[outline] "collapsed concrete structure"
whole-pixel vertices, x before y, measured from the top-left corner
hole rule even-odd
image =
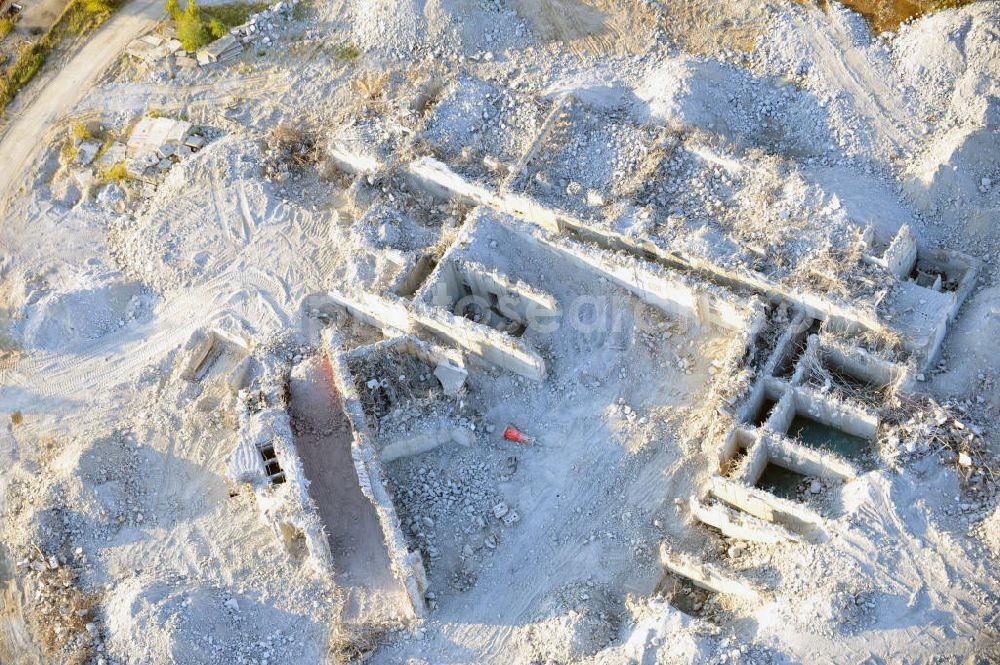
[[[203,147],[206,142],[190,122],[163,117],[143,116],[132,129],[127,143],[125,164],[129,175],[154,183],[177,162]]]
[[[421,615],[427,582],[421,555],[403,537],[379,464],[453,445],[471,446],[475,437],[452,424],[387,440],[371,433],[381,414],[362,407],[359,384],[370,400],[395,401],[378,378],[360,378],[352,364],[393,351],[416,357],[441,381],[434,389],[457,394],[470,371],[507,371],[533,381],[545,381],[550,372],[545,352],[534,345],[538,332],[573,323],[575,314],[523,261],[565,265],[621,289],[645,304],[696,329],[723,330],[727,343],[721,358],[712,363],[711,417],[702,449],[714,470],[700,494],[685,501],[691,518],[732,538],[768,543],[823,539],[824,525],[837,514],[817,501],[881,462],[876,440],[886,398],[907,392],[935,360],[949,324],[976,283],[978,262],[956,252],[923,248],[905,225],[892,238],[877,238],[871,227],[860,229],[848,277],[869,299],[824,291],[786,277],[794,270],[769,265],[765,251],[713,229],[683,221],[656,219],[657,205],[639,205],[644,182],[669,166],[664,151],[627,159],[613,156],[614,168],[593,170],[590,182],[555,186],[546,174],[567,171],[583,146],[567,149],[570,136],[590,136],[606,144],[609,123],[657,143],[670,137],[567,94],[539,102],[509,121],[526,123],[533,131],[516,152],[478,123],[468,144],[461,147],[435,123],[435,114],[477,113],[452,99],[484,84],[465,80],[443,96],[416,135],[417,159],[391,167],[378,148],[333,136],[330,157],[342,169],[370,186],[383,178],[440,201],[457,202],[471,209],[448,245],[433,252],[387,250],[389,275],[372,290],[333,291],[313,297],[307,305],[330,320],[360,322],[385,338],[347,351],[339,350],[337,333],[327,332],[323,347],[353,433],[352,456],[362,494],[375,506],[394,577],[404,585],[414,617]],[[717,568],[665,547],[660,558],[667,573],[707,590],[757,602],[762,592]],[[291,504],[304,516],[291,527],[302,532],[317,567],[328,570],[331,553],[302,487]],[[294,446],[272,444],[289,485],[302,483]],[[723,162],[706,147],[703,159]]]

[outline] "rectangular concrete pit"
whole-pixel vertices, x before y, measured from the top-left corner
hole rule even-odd
[[[385,542],[382,525],[373,504],[364,494],[353,455],[354,434],[343,408],[343,398],[333,380],[330,364],[323,358],[294,367],[289,387],[290,399],[289,406],[296,450],[308,482],[308,491],[317,507],[318,514],[324,525],[332,557],[334,576],[339,586],[349,590],[349,599],[344,618],[349,621],[375,622],[412,617],[413,608],[404,586],[394,573]]]
[[[874,439],[878,426],[878,418],[873,414],[804,388],[791,388],[779,402],[767,423],[767,429],[794,439],[801,439],[804,445],[836,453],[839,457],[859,459],[869,458],[873,452],[869,443]]]
[[[496,270],[488,269],[480,263],[457,256],[448,252],[416,298],[427,304],[445,308],[457,316],[465,317],[519,338],[532,323],[558,314],[558,305],[552,296],[522,282],[513,279]]]

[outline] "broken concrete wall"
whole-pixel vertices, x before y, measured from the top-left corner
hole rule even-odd
[[[720,468],[725,465],[723,463],[734,458],[739,453],[744,450],[748,451],[752,447],[756,440],[756,436],[753,432],[737,427],[730,430],[724,438],[722,444],[718,447],[717,454]]]
[[[461,389],[468,375],[462,354],[457,351],[431,344],[412,335],[406,335],[358,347],[350,351],[346,357],[351,361],[362,359],[371,354],[383,354],[390,351],[402,352],[412,356],[432,368],[433,374],[441,383],[445,394],[454,395]]]
[[[277,539],[294,555],[300,541],[304,543],[312,565],[320,572],[327,575],[333,575],[332,556],[324,530],[315,505],[308,493],[308,483],[295,448],[285,396],[290,368],[273,358],[266,358],[259,382],[262,396],[268,407],[252,414],[245,405],[239,415],[239,431],[237,447],[231,457],[230,471],[234,481],[251,483],[264,520],[273,530]],[[274,482],[264,473],[262,464],[247,464],[249,460],[261,457],[262,449],[267,446],[272,447],[281,471],[282,482]],[[254,468],[260,470],[259,474],[252,473]]]
[[[455,351],[431,344],[412,335],[403,335],[398,337],[382,340],[373,344],[365,345],[351,350],[346,356],[350,359],[359,359],[371,354],[396,350],[413,356],[432,367],[442,363],[447,363],[460,367],[464,367],[464,363],[460,353]]]
[[[437,262],[433,254],[409,254],[406,261],[401,267],[397,276],[391,283],[388,290],[401,297],[410,298],[418,291],[435,269]]]
[[[240,336],[215,327],[207,330],[199,330],[192,334],[182,351],[187,357],[181,372],[181,377],[189,381],[199,380],[219,356],[234,355],[242,358],[230,369],[226,380],[234,392],[243,386],[248,378],[251,362],[249,355],[248,341]]]
[[[382,461],[387,462],[406,457],[418,455],[428,452],[448,443],[453,443],[467,447],[472,446],[476,436],[468,429],[456,427],[428,431],[420,432],[412,432],[388,442],[382,447],[379,456]]]
[[[688,579],[697,586],[719,593],[736,595],[748,600],[756,600],[760,598],[760,592],[750,584],[726,573],[712,563],[700,561],[689,555],[673,551],[667,543],[663,542],[660,547],[660,560],[665,569],[674,574]]]
[[[595,272],[632,293],[641,300],[666,312],[700,324],[708,323],[732,330],[745,330],[750,322],[752,312],[756,309],[748,300],[717,286],[696,280],[683,274],[623,252],[616,252],[600,247],[592,246],[567,238],[533,230],[529,227],[512,223],[513,231],[541,248],[591,272]]]
[[[427,587],[426,573],[420,553],[408,550],[394,505],[384,483],[384,478],[374,440],[370,432],[361,402],[348,367],[348,355],[342,351],[342,340],[335,330],[329,329],[323,332],[323,349],[330,363],[334,383],[342,396],[344,412],[351,425],[353,436],[351,451],[361,490],[374,506],[382,529],[394,574],[403,582],[412,604],[415,616],[423,616],[426,611],[424,597]]]
[[[545,377],[546,371],[544,360],[522,340],[510,336],[441,309],[414,302],[413,307],[414,332],[431,334],[459,346],[487,363],[522,375],[533,380],[540,381]]]
[[[464,178],[433,158],[422,158],[410,164],[408,168],[413,184],[439,197],[449,199],[456,198],[472,204],[485,205],[523,220],[549,232],[560,234],[571,232],[610,249],[624,248],[636,255],[649,255],[666,264],[685,271],[707,275],[712,282],[727,288],[753,290],[773,302],[786,301],[814,319],[835,322],[839,329],[849,333],[876,332],[888,329],[899,334],[906,349],[917,355],[921,367],[926,367],[934,358],[944,333],[941,322],[934,317],[912,318],[902,326],[897,318],[885,317],[854,307],[852,303],[833,299],[827,294],[814,293],[776,283],[761,274],[740,266],[734,268],[719,264],[714,258],[672,248],[659,247],[648,239],[614,231],[615,227],[604,222],[597,224],[586,222],[521,196],[515,201],[512,194],[507,191],[496,193],[488,188]],[[657,293],[657,289],[621,280],[621,271],[615,271],[618,275],[617,282],[647,296]],[[901,257],[890,256],[899,272],[909,260],[903,236],[898,245]],[[870,262],[884,266],[882,257],[869,258]]]
[[[749,390],[746,397],[740,404],[733,414],[738,421],[749,424],[753,424],[764,407],[766,401],[777,402],[783,393],[784,386],[770,377],[760,376],[753,384]]]
[[[902,390],[910,390],[911,380],[907,367],[878,357],[862,348],[849,347],[824,338],[818,351],[823,362],[835,371],[843,373],[876,387],[895,386]]]
[[[767,461],[787,469],[804,475],[820,477],[838,481],[849,480],[856,477],[857,473],[851,464],[836,456],[824,453],[820,450],[796,444],[783,437],[771,435],[762,437],[763,448],[765,448]],[[754,484],[759,478],[763,468],[755,476],[747,479],[749,484]]]
[[[692,496],[689,501],[689,510],[693,518],[720,531],[725,537],[763,543],[795,542],[800,540],[799,536],[779,525],[768,522],[758,517],[737,511],[718,501],[711,504],[704,503]]]
[[[967,255],[953,251],[941,249],[924,249],[918,251],[917,262],[917,270],[926,267],[944,275],[950,284],[954,285],[951,291],[954,297],[954,305],[948,319],[953,321],[957,315],[961,305],[971,293],[977,282],[982,263]]]
[[[824,526],[824,519],[805,506],[775,496],[762,490],[717,476],[713,476],[710,482],[710,492],[717,498],[745,512],[771,522],[776,522],[796,531],[807,532]]]
[[[762,441],[758,437],[748,449],[747,453],[741,465],[733,476],[731,480],[751,485],[758,479],[763,472],[768,462],[768,454],[767,447]]]
[[[493,300],[501,313],[505,316],[526,325],[537,316],[552,316],[558,314],[558,304],[552,295],[541,291],[523,282],[513,279],[498,271],[488,269],[480,263],[462,259],[453,264],[463,283],[471,290],[472,294],[489,301]]]
[[[901,279],[906,279],[912,271],[917,258],[917,239],[908,225],[903,225],[884,252],[882,258],[882,264],[890,273]]]
[[[543,359],[522,341],[438,308],[416,302],[410,303],[357,290],[349,294],[334,291],[327,294],[329,302],[345,311],[351,316],[385,331],[390,337],[408,333],[432,336],[463,349],[472,356],[492,365],[517,373],[534,380],[541,380],[545,375],[545,364]]]

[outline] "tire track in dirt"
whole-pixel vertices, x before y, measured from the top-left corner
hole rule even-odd
[[[874,71],[866,55],[855,46],[841,17],[832,12],[828,6],[823,15],[830,30],[814,24],[806,28],[819,55],[817,59],[824,71],[837,82],[839,88],[849,92],[853,101],[852,108],[866,117],[869,123],[878,130],[878,134],[885,136],[897,151],[912,143],[917,134],[913,124],[914,115],[901,106],[901,97],[888,87]],[[805,12],[806,21],[822,15],[818,12]]]

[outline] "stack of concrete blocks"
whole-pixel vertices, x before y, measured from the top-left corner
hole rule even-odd
[[[217,63],[226,64],[230,63],[239,58],[243,51],[243,44],[232,34],[223,36],[197,51],[197,60],[199,65],[204,66]]]

